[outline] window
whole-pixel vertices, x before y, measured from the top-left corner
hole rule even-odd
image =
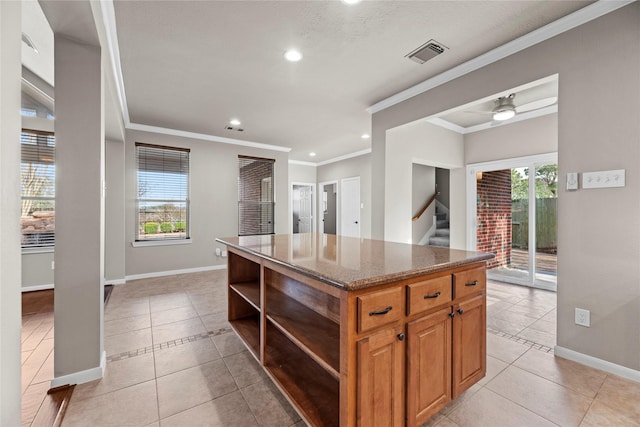
[[[55,139],[53,133],[28,130],[23,130],[21,135],[21,244],[23,249],[50,247],[54,247],[55,221]]]
[[[137,230],[136,241],[189,240],[189,149],[165,147],[140,143],[135,143],[137,171]]]
[[[274,234],[274,199],[273,180],[275,160],[243,156],[239,156],[238,199],[238,205],[239,235]]]

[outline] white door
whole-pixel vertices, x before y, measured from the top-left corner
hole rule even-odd
[[[360,177],[354,177],[341,180],[341,216],[341,236],[360,237],[360,212],[361,208],[360,199]]]
[[[293,226],[293,233],[311,233],[313,229],[313,185],[298,185],[294,184],[292,190],[292,204]]]

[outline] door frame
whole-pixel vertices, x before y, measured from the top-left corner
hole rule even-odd
[[[535,167],[547,164],[558,164],[558,152],[542,154],[485,162],[470,164],[466,165],[466,189],[467,229],[466,246],[468,251],[477,251],[477,173],[484,172],[525,167]],[[535,250],[530,250],[528,255],[529,257],[529,281],[517,283],[543,289],[556,290],[546,286],[540,286],[535,284],[536,261]],[[529,200],[535,200],[535,174],[529,176]],[[529,246],[535,248],[536,244],[535,226],[529,228]],[[535,223],[535,203],[529,203],[529,223]],[[560,185],[560,176],[558,176],[558,182]]]
[[[317,201],[318,199],[317,208],[317,218],[322,218],[322,205],[321,194],[324,193],[324,187],[327,185],[335,185],[336,193],[336,233],[337,235],[339,230],[340,224],[340,186],[338,180],[331,180],[318,183]],[[319,234],[324,234],[324,222],[321,220],[317,220],[317,229]]]
[[[312,192],[311,203],[312,203],[311,210],[312,215],[311,222],[311,230],[315,230],[315,224],[316,216],[314,215],[316,206],[316,183],[291,182],[289,189],[289,213],[290,233],[293,234],[293,194],[294,186],[309,186],[312,188]]]

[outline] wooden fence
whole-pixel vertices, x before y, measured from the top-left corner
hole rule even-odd
[[[544,199],[536,199],[536,250],[541,252],[552,253],[556,253],[557,249],[557,198],[548,198]],[[529,218],[528,209],[528,200],[512,200],[512,247],[524,249],[528,249]]]

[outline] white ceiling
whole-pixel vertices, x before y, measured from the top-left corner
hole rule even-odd
[[[117,38],[128,116],[125,123],[166,128],[291,148],[290,160],[320,162],[369,148],[371,142],[360,137],[364,133],[370,133],[371,115],[365,110],[376,103],[587,6],[593,1],[366,1],[351,6],[339,1],[117,1],[113,2],[116,23],[110,30]],[[404,56],[430,39],[434,39],[449,48],[443,54],[420,66]],[[293,47],[302,51],[304,58],[296,64],[283,60],[284,51]],[[243,132],[225,129],[231,118],[241,119]],[[447,118],[464,126],[470,125],[454,115]],[[520,92],[515,100],[523,103],[528,95]],[[317,157],[308,157],[312,150]]]

